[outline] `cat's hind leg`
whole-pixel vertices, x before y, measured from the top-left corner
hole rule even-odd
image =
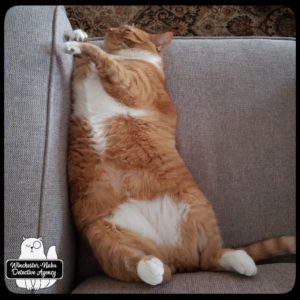
[[[205,209],[199,210],[195,210],[189,214],[193,220],[199,220],[199,223],[195,231],[198,235],[198,243],[201,255],[200,263],[200,267],[202,270],[215,271],[232,271],[247,276],[254,276],[257,272],[256,266],[252,258],[243,250],[236,250],[228,248],[224,248],[222,239],[215,215],[215,214],[211,206],[206,204]],[[203,223],[205,226],[206,230],[203,230]]]
[[[170,280],[171,276],[171,268],[165,263],[165,259],[154,243],[150,240],[137,235],[125,229],[123,229],[103,220],[99,220],[88,227],[85,231],[85,235],[92,251],[105,272],[112,277],[123,281],[132,282],[139,282],[141,281],[151,285],[157,285]]]

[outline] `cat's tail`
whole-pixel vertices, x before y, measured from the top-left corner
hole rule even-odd
[[[239,248],[237,249],[244,250],[250,255],[254,261],[257,261],[270,258],[275,256],[291,254],[296,254],[296,240],[295,236],[280,236],[282,237],[277,237],[261,241],[256,242]]]

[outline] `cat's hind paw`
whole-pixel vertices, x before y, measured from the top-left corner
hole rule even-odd
[[[65,53],[72,54],[79,54],[81,53],[80,44],[79,42],[73,41],[68,41],[70,42],[65,42],[63,46],[63,49]]]
[[[227,252],[223,254],[219,261],[220,265],[226,269],[224,270],[233,271],[246,276],[252,276],[256,275],[257,271],[257,268],[254,261],[253,260],[244,250],[233,250]]]
[[[163,264],[158,258],[154,257],[146,257],[142,259],[138,262],[137,268],[137,272],[140,278],[145,282],[151,285],[157,285],[161,283],[162,283],[163,279],[164,271],[164,266]]]
[[[88,40],[88,36],[87,33],[80,29],[76,29],[71,32],[66,34],[66,36],[70,42],[71,41],[86,42]]]

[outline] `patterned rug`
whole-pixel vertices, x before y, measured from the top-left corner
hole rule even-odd
[[[172,5],[168,6],[65,6],[69,18],[73,28],[80,28],[86,31],[90,37],[103,36],[107,27],[115,27],[120,25],[133,23],[138,27],[152,33],[167,31],[172,31],[174,35],[183,36],[280,36],[296,37],[294,12],[289,7],[276,5],[242,6],[183,6]]]

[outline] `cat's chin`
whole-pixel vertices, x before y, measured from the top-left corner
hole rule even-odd
[[[103,50],[108,53],[110,54],[114,54],[123,49],[121,48],[113,48],[105,46],[105,43],[103,46]]]
[[[106,37],[104,37],[103,48],[103,50],[107,52],[108,53],[113,53],[113,51],[116,51],[112,46],[107,43],[107,41]]]
[[[103,46],[103,50],[108,53],[111,54],[112,54],[117,51],[119,50],[113,49],[111,48],[106,46],[104,42]]]

